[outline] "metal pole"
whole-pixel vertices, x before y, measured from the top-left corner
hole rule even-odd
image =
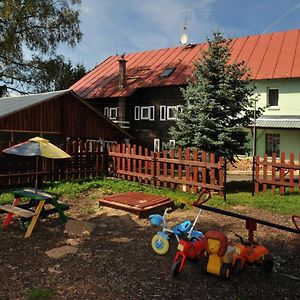
[[[254,112],[253,129],[253,154],[252,171],[252,196],[254,196],[255,192],[255,166],[256,148],[256,100],[254,100]]]

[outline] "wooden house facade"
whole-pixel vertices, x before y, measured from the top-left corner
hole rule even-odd
[[[101,140],[114,142],[124,142],[124,139],[130,139],[130,135],[107,118],[73,92],[69,90],[22,96],[2,98],[0,100],[0,140],[3,145],[10,141],[19,142],[38,135],[50,140],[52,143],[59,144],[66,140],[78,139],[83,140]]]
[[[176,111],[180,110],[184,101],[180,88],[185,87],[192,76],[196,61],[201,59],[201,51],[207,49],[207,44],[203,43],[126,54],[121,56],[115,55],[109,57],[71,87],[72,90],[98,109],[105,115],[136,138],[137,143],[155,149],[159,149],[163,143],[176,143],[169,134],[169,128],[176,120]],[[230,63],[244,61],[251,70],[252,81],[256,87],[256,91],[258,98],[257,107],[265,107],[264,116],[256,122],[257,154],[287,152],[293,151],[300,152],[300,104],[298,100],[300,96],[300,29],[235,38],[230,42],[231,54]]]

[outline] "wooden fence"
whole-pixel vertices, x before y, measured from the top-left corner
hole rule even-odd
[[[110,167],[118,178],[149,184],[155,187],[167,187],[180,190],[197,192],[201,188],[207,188],[213,191],[218,191],[221,195],[224,190],[224,159],[220,158],[217,162],[214,154],[187,149],[183,152],[180,148],[177,152],[173,149],[155,153],[139,146],[122,144],[124,145],[114,145],[109,149]]]
[[[99,176],[103,176],[106,169],[107,158],[105,156],[105,150],[99,142],[89,142],[76,141],[72,142],[68,142],[60,146],[60,148],[67,152],[72,158],[66,159],[49,159],[40,157],[38,160],[34,157],[24,157],[13,155],[6,155],[2,153],[2,150],[13,145],[12,141],[7,144],[1,143],[0,156],[0,188],[27,185],[34,185],[36,172],[36,165],[38,162],[38,177],[40,182],[45,181],[71,180]]]
[[[264,193],[270,187],[273,193],[275,193],[278,188],[281,195],[287,192],[294,192],[296,188],[300,194],[300,153],[296,162],[294,153],[290,153],[289,160],[290,161],[286,161],[286,155],[283,151],[278,159],[275,153],[271,156],[273,157],[269,161],[266,153],[262,159],[259,155],[255,157],[255,193],[258,193],[261,189]]]

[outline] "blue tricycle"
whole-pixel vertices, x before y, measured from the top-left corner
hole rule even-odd
[[[154,214],[149,216],[150,221],[153,226],[161,226],[162,230],[157,232],[153,237],[151,244],[153,249],[157,254],[162,255],[166,254],[169,250],[169,241],[173,235],[175,236],[178,243],[183,237],[188,236],[191,238],[199,239],[203,236],[202,232],[194,230],[194,226],[198,218],[198,215],[193,225],[191,221],[187,220],[171,228],[168,227],[168,224],[165,219],[165,215],[171,212],[173,208],[167,208],[162,215],[158,214]]]

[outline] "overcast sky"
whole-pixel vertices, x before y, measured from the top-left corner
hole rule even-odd
[[[180,45],[179,40],[182,33],[182,24],[186,22],[187,24],[190,43],[198,43],[205,42],[207,36],[211,36],[213,30],[220,29],[226,37],[237,37],[300,28],[300,0],[177,0],[82,0],[81,8],[81,29],[83,33],[83,40],[73,49],[62,47],[61,52],[75,64],[81,62],[87,69],[91,69],[111,55],[176,46]]]

